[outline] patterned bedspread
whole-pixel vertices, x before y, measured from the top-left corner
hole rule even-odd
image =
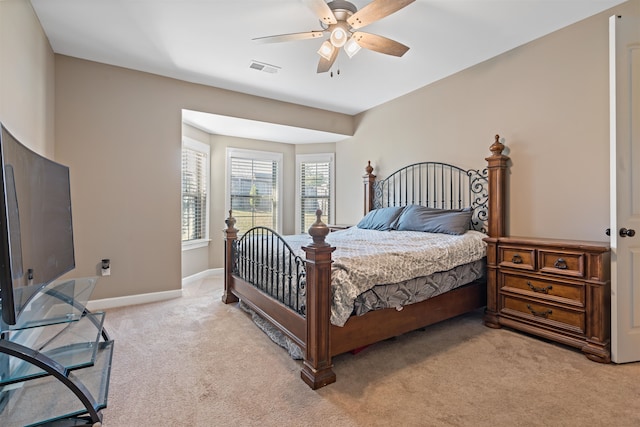
[[[354,302],[359,295],[377,285],[397,283],[443,271],[484,258],[486,253],[486,244],[482,239],[487,235],[471,230],[463,235],[454,235],[407,231],[385,231],[367,230],[354,227],[348,229],[331,233],[327,237],[326,241],[337,248],[333,254],[332,277],[333,304],[330,323],[342,327],[354,311]],[[310,237],[306,235],[285,236],[286,241],[300,256],[305,257],[301,247],[310,243]]]
[[[370,311],[388,308],[393,308],[400,311],[405,306],[426,300],[445,293],[484,277],[486,270],[486,259],[482,259],[442,272],[438,272],[428,275],[393,284],[377,285],[359,295],[354,302],[354,315],[363,315]]]

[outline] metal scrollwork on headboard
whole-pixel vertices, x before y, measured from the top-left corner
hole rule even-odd
[[[470,225],[472,229],[486,233],[488,229],[488,170],[466,170],[449,164],[437,162],[422,162],[407,166],[393,173],[383,180],[373,182],[373,209],[391,206],[403,206],[414,204],[443,209],[460,209],[472,206],[474,213]]]
[[[375,209],[376,209],[384,207],[382,204],[383,196],[383,182],[379,181],[377,181],[373,183],[374,190],[373,207]]]
[[[489,215],[488,208],[488,170],[485,168],[482,172],[475,170],[469,170],[467,171],[469,178],[469,187],[471,194],[473,194],[471,207],[474,207],[474,213],[471,220],[473,229],[484,233],[488,233],[488,219]]]

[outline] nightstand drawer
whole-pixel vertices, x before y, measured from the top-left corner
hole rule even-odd
[[[535,270],[536,253],[535,249],[531,248],[518,247],[500,246],[498,256],[498,262],[501,267],[508,267],[529,270]]]
[[[540,271],[543,272],[575,277],[584,277],[584,260],[585,256],[583,252],[559,251],[543,249],[539,249],[540,265]]]
[[[549,326],[558,329],[565,329],[573,333],[585,334],[585,315],[584,311],[578,310],[572,310],[554,305],[535,302],[529,300],[503,296],[503,314],[522,318],[531,321]]]
[[[561,282],[557,280],[553,281],[544,279],[515,275],[503,273],[501,283],[501,291],[508,292],[517,293],[528,296],[534,296],[537,298],[555,301],[561,303],[574,305],[578,307],[584,307],[585,303],[585,286],[581,283]]]

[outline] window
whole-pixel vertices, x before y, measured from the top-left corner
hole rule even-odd
[[[282,224],[282,217],[279,196],[281,192],[281,173],[282,153],[277,153],[227,148],[227,197],[228,209],[232,210],[233,215],[236,220],[236,226],[242,233],[255,226],[265,226],[280,232]]]
[[[322,209],[322,221],[330,225],[334,220],[334,196],[335,192],[334,175],[334,153],[326,154],[300,155],[296,156],[296,195],[296,232],[306,232],[316,220],[316,209]]]
[[[210,160],[209,162],[210,147],[206,144],[187,138],[183,138],[182,153],[182,236],[183,248],[191,248],[204,246],[208,245],[208,207]]]

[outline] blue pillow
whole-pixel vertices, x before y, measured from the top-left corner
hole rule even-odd
[[[464,234],[468,230],[473,213],[473,208],[467,208],[456,210],[449,210],[432,208],[416,205],[410,205],[405,208],[397,221],[396,229],[400,231],[417,231],[458,235]]]
[[[404,210],[404,207],[387,207],[383,208],[375,209],[366,214],[357,225],[358,228],[385,231],[392,230],[394,229],[398,218]]]

